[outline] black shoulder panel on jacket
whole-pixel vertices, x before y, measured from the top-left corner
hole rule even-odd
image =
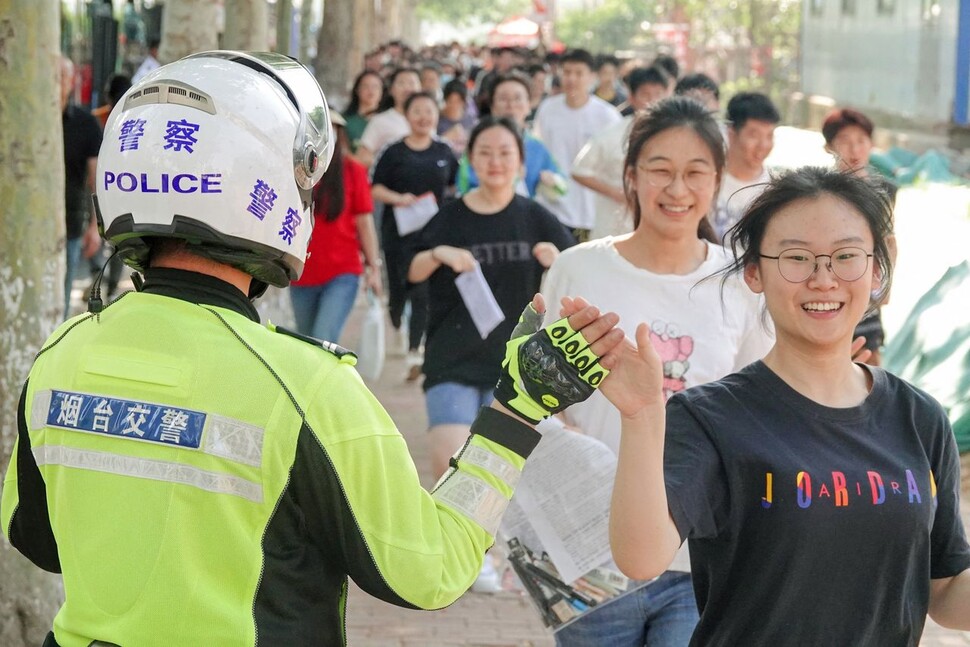
[[[26,400],[27,394],[27,383],[25,383],[18,406],[17,414],[18,436],[17,471],[19,503],[10,522],[9,535],[11,544],[39,568],[54,573],[61,573],[57,544],[50,522],[45,483],[34,458],[27,426]]]

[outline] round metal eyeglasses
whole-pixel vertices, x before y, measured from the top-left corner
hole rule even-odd
[[[800,283],[807,280],[819,270],[819,258],[828,259],[825,265],[838,279],[848,282],[856,281],[863,276],[869,267],[869,260],[873,255],[860,248],[854,247],[842,247],[829,254],[815,254],[809,250],[798,248],[786,249],[777,256],[759,254],[760,258],[777,260],[779,272],[784,279],[792,283]]]
[[[716,174],[707,170],[689,169],[680,173],[685,185],[692,191],[702,191],[712,187],[716,179]],[[638,169],[642,171],[648,184],[657,188],[663,189],[671,185],[677,176],[677,172],[667,168],[649,168],[638,164]]]

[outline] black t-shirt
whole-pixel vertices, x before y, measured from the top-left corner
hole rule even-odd
[[[954,437],[943,408],[929,396],[882,369],[870,368],[874,386],[862,405],[849,408],[828,408],[800,395],[760,361],[726,378],[676,394],[668,401],[665,470],[668,504],[679,533],[689,541],[694,589],[701,615],[691,645],[918,645],[927,613],[930,578],[952,577],[970,566],[970,553],[959,513],[960,464]]]
[[[423,150],[412,150],[401,140],[386,147],[378,159],[372,175],[372,185],[382,185],[391,190],[400,193],[411,193],[418,196],[428,192],[433,193],[440,207],[447,188],[454,185],[458,167],[458,162],[449,146],[442,141],[434,140],[428,148]],[[392,205],[386,205],[382,221],[382,241],[385,245],[397,243],[399,238]]]
[[[522,311],[539,289],[544,269],[531,253],[538,242],[550,242],[561,250],[576,243],[570,233],[551,212],[530,199],[516,195],[506,208],[494,214],[483,215],[470,210],[461,198],[444,206],[417,238],[412,254],[441,244],[468,249],[478,260],[485,278],[506,319],[482,340],[455,285],[456,273],[446,266],[439,267],[429,278],[429,319],[424,361],[425,389],[442,382],[454,382],[483,387],[491,386],[497,381],[506,343]]]
[[[102,140],[102,132],[96,119],[88,112],[76,106],[70,105],[62,113],[65,170],[65,197],[67,238],[77,238],[81,236],[88,221],[91,197],[86,185],[87,175],[87,160],[98,156]]]

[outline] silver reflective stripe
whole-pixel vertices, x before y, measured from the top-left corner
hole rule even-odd
[[[508,505],[508,500],[499,492],[481,479],[455,470],[433,493],[433,498],[455,509],[479,525],[491,535],[495,537],[502,516]]]
[[[43,445],[32,449],[37,465],[56,465],[132,477],[187,485],[211,492],[234,495],[258,503],[263,501],[262,487],[258,484],[236,476],[213,472],[174,462],[141,458],[101,451],[85,450],[58,445]]]
[[[190,446],[180,448],[201,452],[256,467],[261,467],[264,433],[263,428],[236,419],[209,413],[205,413],[206,420],[200,447],[196,450]],[[37,390],[33,395],[30,415],[30,431],[36,431],[46,426],[52,399],[52,390]],[[109,434],[113,437],[129,440],[144,440],[135,436],[121,436]],[[65,427],[59,428],[86,433],[92,433],[86,429]],[[93,394],[86,394],[95,397],[115,397]],[[168,406],[157,403],[151,403],[160,406]]]
[[[264,433],[263,429],[256,426],[226,417],[210,414],[209,421],[203,437],[203,444],[202,449],[205,453],[218,456],[257,467],[261,466],[263,439]]]
[[[459,460],[481,468],[489,472],[504,482],[511,488],[515,488],[521,477],[521,471],[503,458],[484,448],[474,445],[468,445],[458,457]]]
[[[29,430],[34,431],[45,427],[49,408],[51,403],[52,394],[52,390],[41,390],[34,393],[32,400],[31,410],[29,413]]]

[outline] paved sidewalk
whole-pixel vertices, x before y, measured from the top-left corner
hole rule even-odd
[[[543,626],[538,614],[524,595],[511,591],[494,594],[469,593],[449,608],[434,612],[404,610],[374,599],[352,586],[347,613],[348,645],[356,647],[553,647],[552,634]],[[425,432],[427,422],[422,391],[418,383],[406,383],[403,357],[388,355],[381,379],[369,385],[395,421],[405,438],[426,487],[431,487],[430,462]],[[970,632],[956,632],[943,629],[928,620],[921,647],[970,647]],[[342,343],[352,348],[356,346],[358,325],[363,313],[363,306],[359,302],[348,324]],[[964,500],[964,523],[970,528],[970,505]],[[388,334],[388,351],[394,350],[395,340]]]

